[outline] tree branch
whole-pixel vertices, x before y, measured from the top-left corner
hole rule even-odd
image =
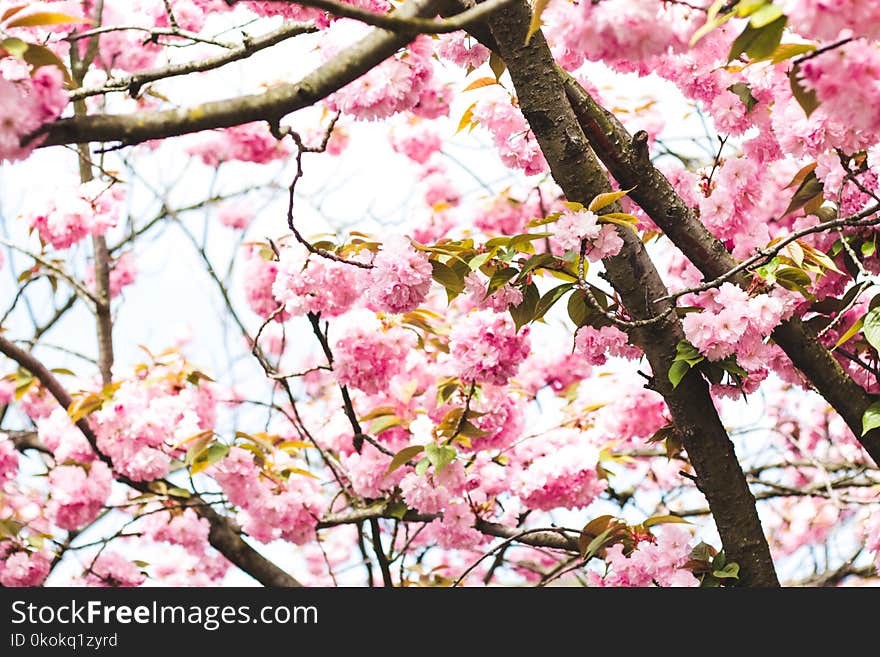
[[[249,57],[255,53],[302,34],[315,32],[317,28],[312,24],[287,22],[278,29],[255,38],[246,38],[242,44],[217,56],[197,61],[171,65],[141,72],[110,80],[101,87],[79,88],[70,91],[70,99],[74,101],[101,94],[125,91],[132,96],[137,96],[141,88],[147,83],[193,73],[209,71]]]
[[[333,0],[275,0],[326,11],[334,16],[354,19],[369,25],[402,34],[416,35],[449,33],[461,30],[482,21],[494,12],[510,4],[514,0],[489,0],[453,16],[440,20],[415,17],[404,18],[396,14],[381,14],[353,5]],[[233,5],[242,0],[226,0],[227,4]]]
[[[375,29],[364,38],[306,76],[298,83],[279,85],[261,93],[205,103],[196,106],[171,110],[143,112],[119,115],[96,115],[58,120],[41,128],[34,136],[47,135],[40,147],[64,144],[92,142],[120,142],[125,146],[137,144],[148,140],[166,138],[210,129],[230,127],[254,121],[265,121],[275,125],[286,115],[315,103],[350,83],[409,43],[413,37],[394,33],[383,29]],[[411,0],[395,11],[392,15],[404,19],[436,14],[450,0]]]
[[[676,352],[676,344],[685,337],[677,317],[671,312],[666,319],[631,331],[631,338],[645,351],[654,373],[653,386],[664,398],[696,472],[698,486],[708,500],[728,557],[741,566],[741,584],[748,586],[778,586],[777,576],[755,506],[755,501],[735,454],[733,445],[719,419],[705,382],[698,373],[692,372],[674,389],[666,376]],[[544,154],[555,180],[569,200],[588,204],[596,194],[611,191],[607,176],[597,160],[570,104],[558,68],[540,31],[524,46],[531,16],[528,4],[523,0],[486,21],[513,80],[519,104]],[[628,313],[635,320],[649,319],[663,312],[670,302],[655,303],[651,300],[665,296],[666,288],[637,235],[631,229],[618,228],[625,245],[619,255],[603,260],[609,279],[619,294]]]
[[[613,115],[598,104],[571,75],[559,69],[564,79],[565,91],[592,146],[609,171],[623,188],[636,186],[629,194],[691,262],[709,279],[721,277],[739,265],[718,239],[713,236],[649,158],[640,157],[627,130]],[[880,428],[862,436],[862,415],[874,399],[845,372],[838,362],[801,320],[795,317],[783,323],[774,330],[772,337],[809,381],[845,421],[874,462],[880,464]],[[738,276],[732,280],[742,286],[748,285],[744,277]]]
[[[232,520],[218,513],[198,495],[193,495],[190,499],[196,512],[210,523],[209,542],[230,561],[266,586],[281,587],[297,587],[301,585],[298,581],[262,555],[242,539],[240,529]],[[13,360],[37,378],[63,408],[67,409],[73,400],[53,374],[34,356],[0,336],[0,352]],[[97,437],[85,417],[74,422],[100,459],[113,470],[113,462],[97,447]],[[114,471],[115,479],[141,492],[153,492],[145,482],[136,482]]]

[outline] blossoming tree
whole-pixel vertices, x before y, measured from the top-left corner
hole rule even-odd
[[[875,302],[880,212],[880,5],[872,0],[412,0],[240,0],[8,0],[0,2],[0,152],[5,176],[40,176],[34,162],[53,162],[68,172],[13,208],[11,187],[3,190],[3,305],[0,326],[0,585],[206,585],[252,578],[265,585],[460,585],[564,582],[594,586],[762,586],[872,582],[880,542],[880,310]],[[189,307],[197,335],[130,348],[125,317],[159,328]],[[161,280],[155,255],[185,251],[201,266],[143,303],[138,294]],[[210,318],[196,310],[198,295],[208,295],[222,310]],[[374,170],[367,185],[345,172],[348,161]],[[370,194],[401,200],[399,209],[373,209]],[[345,199],[328,210],[328,187]],[[221,357],[199,363],[205,345]]]

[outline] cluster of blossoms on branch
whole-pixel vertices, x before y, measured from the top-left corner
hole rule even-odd
[[[186,136],[181,149],[200,176],[249,175],[283,167],[291,195],[286,218],[271,205],[268,231],[250,200],[210,199],[199,206],[206,236],[214,219],[237,254],[227,271],[208,266],[259,370],[259,385],[214,381],[172,349],[130,369],[118,364],[101,380],[55,369],[73,394],[69,405],[20,362],[0,379],[0,419],[9,408],[38,444],[38,458],[0,432],[0,585],[41,585],[77,535],[117,522],[72,582],[98,586],[139,586],[147,580],[208,585],[222,582],[232,566],[211,540],[218,516],[261,546],[282,540],[295,546],[299,577],[311,583],[335,583],[334,572],[367,559],[366,530],[379,563],[401,559],[401,582],[506,579],[548,583],[573,560],[589,586],[685,586],[732,584],[740,568],[708,543],[712,531],[683,524],[704,516],[698,480],[666,400],[687,375],[708,380],[707,398],[722,414],[762,392],[770,398],[760,428],[770,459],[757,459],[747,475],[765,506],[774,557],[795,559],[854,525],[864,545],[852,560],[880,551],[880,530],[868,492],[877,482],[854,432],[815,395],[773,335],[791,319],[806,324],[839,370],[870,394],[880,393],[880,315],[868,291],[880,266],[873,224],[821,225],[852,214],[870,218],[880,190],[880,10],[869,0],[788,0],[690,5],[660,0],[610,0],[574,3],[551,0],[539,18],[554,58],[593,101],[611,103],[612,91],[592,85],[593,75],[650,77],[676,91],[711,129],[705,156],[676,151],[661,137],[663,118],[651,105],[605,113],[611,142],[616,121],[650,127],[641,152],[626,153],[642,167],[654,159],[688,214],[742,267],[714,281],[677,251],[637,199],[639,185],[573,201],[551,178],[552,153],[541,151],[541,119],[524,111],[498,55],[463,32],[417,37],[320,101],[321,118],[252,121]],[[297,3],[206,0],[108,2],[98,18],[109,29],[98,38],[70,38],[94,25],[99,2],[44,2],[40,13],[0,1],[0,162],[26,159],[81,92],[86,112],[105,112],[106,90],[177,61],[173,50],[235,51],[227,25],[309,23],[310,54],[322,65],[346,59],[371,27]],[[102,167],[97,179],[35,198],[20,214],[33,247],[17,249],[35,261],[17,280],[25,287],[42,277],[70,283],[96,306],[120,312],[124,288],[139,285],[134,207],[139,180]],[[306,202],[324,207],[296,186],[317,153],[334,156],[356,152],[364,134],[387,136],[388,162],[412,172],[415,190],[403,226],[349,227],[314,239]],[[618,259],[637,262],[634,244],[657,259],[669,297],[639,299],[648,309],[667,301],[665,315],[640,323],[609,273]],[[500,190],[450,155],[448,146],[475,140],[507,175]],[[169,109],[196,121],[203,110],[179,111],[165,94],[161,74],[154,86],[126,85],[118,108]],[[644,340],[657,320],[680,323],[670,367],[659,372]],[[77,258],[88,238],[119,237],[103,265]],[[496,537],[515,543],[540,526],[547,546],[506,546],[491,565]],[[136,559],[139,545],[167,546],[169,557],[150,564]],[[346,4],[384,17],[393,7],[383,0],[355,0]],[[187,221],[156,193],[162,214],[185,228]],[[876,403],[865,415],[864,433],[880,425]],[[214,245],[189,234],[205,262]],[[134,158],[162,157],[150,142]],[[233,312],[240,296],[251,315]]]

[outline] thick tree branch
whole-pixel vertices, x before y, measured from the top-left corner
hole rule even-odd
[[[232,520],[219,514],[197,495],[193,495],[189,500],[197,513],[210,523],[209,542],[230,561],[266,586],[281,587],[296,587],[301,585],[298,581],[263,556],[241,538],[240,530]],[[63,408],[68,408],[73,400],[55,376],[37,359],[31,354],[21,349],[0,335],[0,352],[19,364],[37,378]],[[86,438],[99,458],[112,469],[112,461],[97,447],[97,438],[86,418],[81,418],[75,424]],[[114,471],[115,479],[141,492],[153,492],[145,482],[136,482]]]
[[[646,153],[613,115],[598,104],[574,78],[560,69],[564,79],[566,93],[592,146],[609,171],[623,188],[635,187],[630,195],[692,263],[710,280],[720,277],[739,265],[718,239],[713,236],[677,193],[668,180],[651,162]],[[792,318],[776,328],[771,336],[797,367],[841,416],[875,462],[880,464],[880,429],[876,429],[861,438],[863,413],[874,399],[846,373],[837,361],[800,319]],[[745,278],[739,275],[732,281],[747,286]]]
[[[261,93],[205,103],[193,107],[118,115],[96,115],[59,120],[43,127],[38,133],[47,135],[40,147],[64,144],[94,142],[119,142],[123,145],[133,145],[149,140],[171,137],[210,129],[230,127],[254,121],[264,121],[275,124],[288,114],[318,102],[356,79],[409,43],[413,37],[377,28],[361,40],[306,76],[298,83],[279,85]],[[402,19],[435,15],[449,0],[411,0],[391,14]]]
[[[456,32],[483,21],[488,15],[509,4],[513,0],[490,0],[442,20],[415,17],[405,18],[396,14],[380,14],[358,6],[334,0],[275,0],[326,11],[334,16],[354,19],[369,25],[402,34],[436,34]],[[242,0],[226,0],[227,4],[233,5]]]
[[[755,586],[777,586],[778,582],[766,539],[756,512],[754,499],[735,454],[733,445],[719,419],[705,381],[693,371],[674,389],[666,376],[675,354],[677,343],[685,337],[677,317],[671,312],[666,319],[631,331],[631,337],[645,352],[655,375],[652,385],[664,398],[696,472],[697,485],[707,498],[728,557],[741,565],[741,584]],[[516,88],[519,105],[539,143],[555,179],[569,200],[587,204],[597,194],[610,191],[609,180],[590,147],[567,98],[563,82],[542,33],[537,31],[528,45],[523,46],[531,15],[527,2],[521,1],[511,6],[502,14],[495,14],[487,22]],[[666,295],[666,289],[637,235],[629,229],[619,229],[625,245],[619,255],[603,260],[609,278],[633,320],[648,319],[662,313],[671,302],[656,303],[652,301]]]
[[[70,99],[74,101],[101,94],[124,91],[135,97],[145,84],[178,76],[217,69],[230,63],[244,59],[262,50],[299,35],[316,31],[317,27],[306,23],[292,23],[288,22],[277,29],[255,38],[246,38],[242,44],[217,56],[201,60],[171,65],[112,79],[100,87],[78,88],[70,91]]]

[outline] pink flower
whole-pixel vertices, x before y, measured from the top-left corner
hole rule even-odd
[[[408,505],[420,512],[428,514],[442,512],[463,492],[466,481],[466,476],[462,464],[457,461],[448,465],[439,473],[433,473],[430,477],[420,476],[413,472],[407,473],[402,479],[400,483],[401,492]]]
[[[226,203],[219,208],[217,216],[220,223],[230,228],[238,230],[244,230],[249,225],[253,218],[253,214],[250,208],[246,207],[244,204]]]
[[[439,35],[435,45],[438,56],[451,61],[462,68],[473,69],[477,68],[489,59],[490,51],[465,32],[460,32]]]
[[[503,385],[518,371],[520,363],[530,354],[529,327],[524,327],[517,334],[513,321],[509,316],[483,310],[470,313],[454,326],[449,341],[450,356],[455,369],[463,380],[492,383],[496,385]]]
[[[341,461],[356,493],[366,498],[378,498],[394,489],[407,471],[403,468],[399,468],[390,474],[386,474],[391,458],[371,446],[365,446],[361,453],[354,452],[341,457]]]
[[[525,231],[527,222],[540,214],[540,208],[537,200],[525,192],[511,192],[491,197],[478,207],[473,221],[476,228],[491,236],[502,235],[516,235]]]
[[[215,167],[224,162],[234,160],[262,164],[289,157],[291,147],[288,141],[280,141],[273,136],[265,123],[256,122],[235,126],[224,130],[205,133],[198,136],[199,141],[189,147],[186,151],[192,155],[199,156],[206,165]]]
[[[374,257],[373,268],[368,272],[367,285],[365,295],[368,302],[378,310],[394,313],[404,313],[413,310],[424,301],[430,288],[432,277],[432,268],[426,254],[415,250],[407,239],[401,236],[395,236],[386,240],[382,250]]]
[[[193,554],[204,555],[207,547],[210,529],[210,525],[207,519],[199,517],[192,509],[186,509],[181,513],[163,512],[155,513],[145,516],[145,530],[154,541],[163,541],[181,546]]]
[[[109,283],[109,290],[110,298],[116,298],[121,292],[123,288],[134,283],[137,275],[137,269],[133,253],[129,251],[123,253],[115,260],[110,262]],[[94,266],[90,264],[87,269],[84,279],[87,286],[92,289],[95,290]]]
[[[433,77],[430,39],[420,35],[402,54],[385,60],[327,98],[324,103],[332,111],[338,111],[362,120],[374,120],[387,118],[396,113],[411,110],[419,103],[421,94]],[[364,32],[362,26],[353,27],[349,21],[339,21],[328,33],[326,43],[322,44],[322,51],[328,59],[337,55],[349,38],[348,31]]]
[[[94,561],[86,574],[85,582],[88,586],[101,587],[136,587],[142,585],[146,577],[139,567],[115,551],[104,550]]]
[[[150,481],[166,476],[171,465],[171,453],[174,446],[212,426],[213,420],[214,395],[209,384],[204,383],[196,387],[182,388],[170,381],[163,386],[153,380],[125,380],[110,401],[92,415],[92,420],[98,440],[98,448],[111,459],[116,470],[136,481]],[[156,367],[155,375],[165,374],[170,379],[176,374],[171,366],[167,371]]]
[[[69,465],[58,466],[51,470],[49,477],[50,496],[48,511],[55,524],[62,529],[75,530],[86,525],[96,518],[110,494],[112,479],[111,471],[103,462],[97,461],[86,467]]]
[[[295,244],[282,250],[275,277],[271,285],[272,298],[285,304],[285,311],[293,316],[315,313],[327,317],[337,316],[349,311],[362,294],[364,275],[362,268],[310,254],[301,245]]]
[[[18,454],[12,441],[4,434],[0,434],[0,489],[6,481],[14,479],[18,472]]]
[[[238,447],[232,447],[227,457],[208,470],[224,491],[231,502],[241,508],[239,519],[246,533],[264,543],[280,538],[298,544],[303,544],[313,540],[318,517],[323,513],[326,503],[322,498],[320,484],[313,479],[293,474],[286,483],[277,486],[261,475],[251,453]]]
[[[473,108],[473,119],[480,125],[486,128],[492,135],[502,161],[508,167],[522,169],[526,175],[536,175],[547,171],[547,164],[540,147],[522,113],[513,103],[510,97],[502,90],[491,89],[486,97],[481,98]]]
[[[0,562],[0,585],[7,587],[35,587],[41,585],[49,573],[51,566],[51,561],[48,555],[41,551],[37,552],[17,551],[9,555],[2,555]]]
[[[837,39],[843,30],[856,35],[876,39],[880,38],[880,7],[872,0],[783,0],[782,7],[789,19],[789,23],[800,34],[806,37],[830,40]]]
[[[577,211],[565,210],[553,225],[554,240],[563,250],[579,252],[582,239],[587,241],[587,246],[585,254],[590,261],[595,262],[607,257],[617,255],[624,243],[613,224],[598,224],[599,216],[588,210],[581,210]]]
[[[335,344],[333,368],[336,377],[340,384],[356,388],[368,394],[374,394],[387,388],[390,379],[402,371],[407,354],[415,345],[414,334],[404,329],[395,327],[383,332],[375,327],[358,325],[347,331]]]
[[[25,76],[9,79],[0,74],[0,163],[4,160],[18,160],[26,158],[43,139],[32,140],[26,145],[22,146],[22,140],[31,135],[42,125],[57,118],[69,101],[61,72],[56,66],[44,66],[35,71],[32,78]]]
[[[404,155],[416,163],[423,164],[429,159],[431,155],[440,149],[442,143],[439,135],[436,131],[417,122],[416,124],[406,124],[395,129],[391,135],[391,145],[395,151]]]
[[[638,358],[642,354],[639,349],[628,344],[628,336],[622,331],[612,326],[607,326],[597,329],[591,326],[584,326],[578,329],[575,339],[575,347],[579,353],[583,354],[591,365],[604,365],[608,354],[628,358]]]
[[[598,460],[598,450],[583,441],[581,432],[569,429],[561,429],[544,435],[540,444],[534,441],[526,442],[515,448],[515,459],[523,465],[511,483],[511,488],[528,508],[548,511],[558,508],[578,508],[586,506],[605,489],[605,481],[599,478],[596,471]]]
[[[261,249],[248,247],[244,252],[244,259],[242,267],[242,274],[245,297],[252,311],[265,319],[273,315],[283,303],[274,292],[276,278],[280,269],[279,262],[265,258]],[[287,316],[283,312],[275,316],[281,320]]]
[[[590,585],[604,587],[640,587],[659,586],[664,587],[681,586],[692,587],[699,586],[699,582],[694,575],[683,567],[690,557],[690,535],[686,530],[671,526],[660,528],[656,538],[638,542],[636,549],[628,556],[624,556],[622,544],[616,544],[607,549],[606,560],[612,571],[603,577],[591,572]]]
[[[97,456],[88,441],[80,430],[74,425],[66,411],[62,408],[55,408],[49,416],[37,422],[38,435],[41,441],[51,450],[57,462],[61,464],[71,461],[84,464],[93,462]]]
[[[491,295],[487,296],[488,286],[481,278],[479,272],[473,271],[465,277],[465,290],[469,295],[469,302],[479,309],[484,309],[488,308],[496,312],[506,312],[510,306],[516,306],[523,302],[523,293],[519,288],[513,286],[508,283],[495,290]]]
[[[57,249],[66,249],[89,235],[102,235],[110,228],[116,225],[121,212],[121,208],[124,192],[120,186],[109,186],[105,182],[95,180],[71,189],[67,189],[39,200],[40,207],[29,211],[31,227],[37,230],[42,241],[50,244]]]

